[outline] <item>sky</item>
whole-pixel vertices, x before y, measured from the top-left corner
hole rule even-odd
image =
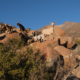
[[[56,25],[60,25],[64,23],[65,21],[74,22],[79,22],[80,24],[80,0],[0,0],[0,22],[7,23],[9,25],[15,25],[16,28],[19,28],[19,26],[17,26],[17,22],[21,23],[26,29],[29,28],[32,30],[37,30],[46,25],[50,25],[50,22],[56,22],[55,26]]]

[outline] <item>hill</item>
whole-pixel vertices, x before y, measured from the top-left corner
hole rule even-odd
[[[37,31],[33,30],[29,30],[27,29],[24,31],[20,31],[20,29],[18,28],[13,28],[12,31],[5,30],[5,32],[0,34],[0,61],[1,65],[0,70],[0,78],[6,80],[6,79],[11,80],[28,80],[26,79],[33,80],[33,79],[40,80],[53,80],[54,77],[54,80],[61,80],[65,79],[65,76],[69,77],[71,75],[67,75],[70,73],[70,70],[72,74],[72,72],[77,65],[77,64],[79,65],[80,63],[77,63],[76,59],[80,61],[80,46],[77,45],[74,39],[74,36],[73,38],[69,36],[65,36],[66,32],[70,34],[72,33],[76,33],[79,29],[79,27],[80,23],[68,22],[68,21],[61,25],[56,25],[54,28],[54,32],[53,29],[50,24],[43,27],[42,28]],[[44,33],[43,37],[45,37],[45,41],[41,36],[41,32],[40,34],[36,34],[37,36],[34,35],[34,33],[38,33],[38,31],[43,31],[41,30],[44,28],[45,33]],[[75,72],[77,71],[74,71],[74,73],[77,77],[78,78],[80,78],[79,73],[76,75]],[[78,69],[78,72],[80,72],[80,69],[76,68]],[[61,29],[61,28],[65,29],[65,31]],[[76,26],[77,24],[77,28],[76,30]],[[41,75],[40,76],[40,77],[37,76]],[[67,79],[70,80],[72,79]],[[77,34],[79,34],[78,32]],[[64,73],[65,71],[65,75]],[[48,31],[45,31],[46,30]],[[42,33],[43,35],[43,32]],[[49,33],[46,33],[47,32]],[[38,38],[39,37],[41,38]],[[60,74],[62,75],[59,75]]]
[[[80,37],[79,33],[80,35],[80,23],[76,23],[70,27],[69,28],[65,30],[69,37],[70,36],[71,36],[75,38],[79,38]]]
[[[75,22],[71,22],[67,21],[61,25],[57,25],[55,26],[62,28],[60,29],[66,30],[71,27],[71,26],[75,24]]]

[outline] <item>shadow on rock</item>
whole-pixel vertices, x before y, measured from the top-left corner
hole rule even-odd
[[[75,76],[71,76],[66,79],[67,80],[80,80],[80,78],[78,78]]]
[[[3,43],[0,43],[0,45],[3,45]]]
[[[15,33],[19,33],[15,30],[11,32]]]
[[[65,42],[67,43],[61,44],[60,37],[58,40],[58,44],[61,46],[63,46],[67,48],[67,45],[68,41]]]
[[[2,40],[7,36],[5,35],[3,36],[2,37],[1,35],[0,40]]]
[[[75,44],[72,48],[72,50],[77,49],[75,48],[79,45]]]

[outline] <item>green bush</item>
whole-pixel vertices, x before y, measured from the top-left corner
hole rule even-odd
[[[22,47],[23,46],[25,46],[25,40],[23,39],[17,40],[19,39],[9,39],[9,44],[8,44],[11,49],[18,49]]]
[[[4,45],[0,45],[0,80],[53,80],[54,73],[54,69],[53,67],[51,68],[47,68],[46,66],[46,62],[42,61],[40,58],[40,51],[38,50],[36,50],[35,54],[33,50],[33,49],[29,47],[27,47],[25,52],[23,53],[18,53],[17,55],[16,50],[18,49],[24,46],[25,45],[21,45],[25,43],[18,42],[17,40],[10,40],[10,44],[9,42],[10,47],[8,47]]]

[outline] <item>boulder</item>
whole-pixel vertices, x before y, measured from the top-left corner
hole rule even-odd
[[[65,44],[66,42],[67,40],[68,42],[68,38],[66,37],[58,37],[60,38],[60,42],[61,44]]]
[[[56,36],[65,36],[66,32],[61,29],[62,28],[56,27],[54,25],[54,34],[56,34]]]
[[[58,59],[60,58],[60,54],[58,54],[58,52],[50,47],[47,47],[46,50],[46,57],[45,55],[46,59],[47,63],[48,61],[47,65],[48,67],[55,66],[53,67],[57,66],[54,64],[57,63]]]
[[[80,67],[78,67],[72,71],[73,75],[74,75],[78,78],[80,78]]]
[[[67,48],[72,48],[76,43],[74,39],[75,38],[69,37],[68,36],[68,41]]]
[[[66,67],[69,65],[72,67],[74,67],[76,62],[76,59],[71,50],[66,48],[62,46],[58,46],[54,48],[59,54],[63,56],[65,68]],[[69,64],[69,62],[70,62],[70,63]]]
[[[67,44],[67,48],[72,48],[76,43],[74,39],[75,38],[69,37],[60,37],[60,43],[62,44],[66,44],[64,43],[69,42]]]
[[[6,34],[4,39],[0,40],[1,43],[8,43],[9,41],[9,39],[14,39],[21,40],[21,38],[25,37],[21,35],[23,34],[20,35],[20,33],[12,33],[10,34]]]

